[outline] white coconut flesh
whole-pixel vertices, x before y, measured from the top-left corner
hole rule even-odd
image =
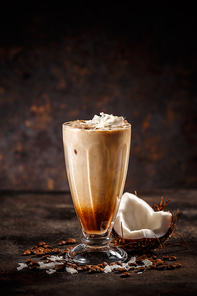
[[[127,240],[135,240],[147,238],[153,238],[151,239],[159,238],[165,235],[170,227],[172,218],[172,214],[169,212],[160,211],[156,212],[150,207],[150,205],[140,198],[133,194],[127,192],[123,194],[120,205],[114,224],[114,229],[117,234]]]

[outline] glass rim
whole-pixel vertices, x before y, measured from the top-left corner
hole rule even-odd
[[[101,128],[97,128],[87,129],[81,128],[70,126],[67,125],[71,122],[73,121],[68,121],[63,123],[62,124],[62,128],[67,129],[67,128],[70,129],[76,130],[91,131],[113,131],[122,130],[131,129],[132,125],[129,123],[128,122],[128,126],[122,127],[115,127]]]

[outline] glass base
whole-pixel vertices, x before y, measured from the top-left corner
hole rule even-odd
[[[105,262],[109,263],[119,261],[123,262],[127,259],[128,255],[127,254],[123,249],[116,247],[112,247],[108,246],[101,248],[96,248],[88,247],[87,245],[83,244],[79,244],[72,249],[66,254],[66,258],[68,261],[76,263],[80,265],[95,265],[100,263]]]

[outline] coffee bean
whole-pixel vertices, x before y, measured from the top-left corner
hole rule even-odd
[[[76,243],[76,240],[72,238],[69,238],[67,241],[68,244],[72,244]]]
[[[116,270],[120,272],[125,271],[126,271],[126,269],[121,267],[116,269]]]
[[[169,264],[167,267],[167,269],[171,270],[176,268],[176,265],[172,264]]]
[[[44,242],[39,242],[39,246],[42,246],[47,244]]]
[[[136,267],[136,272],[139,272],[144,271],[145,267],[138,267],[137,269]]]
[[[54,248],[50,251],[54,254],[59,254],[60,253],[60,249],[58,248]]]
[[[98,265],[95,265],[93,266],[89,269],[93,272],[104,272],[103,268],[99,267]]]
[[[97,266],[97,271],[102,272],[104,272],[104,269],[101,267]]]
[[[152,257],[153,260],[157,259],[157,257],[158,256],[154,255]]]
[[[30,250],[32,251],[38,248],[38,246],[33,246]]]
[[[59,245],[66,245],[67,242],[65,240],[61,240],[59,243]]]
[[[123,272],[120,276],[120,277],[125,278],[126,277],[130,277],[131,276],[129,272]]]
[[[142,261],[143,260],[147,257],[145,254],[144,255],[138,256],[137,259],[138,260]]]
[[[62,264],[60,265],[55,265],[55,270],[58,271],[64,271],[65,270],[65,266]]]
[[[30,266],[34,266],[33,265],[39,266],[39,263],[37,261],[33,261],[33,259],[29,264]]]
[[[162,270],[166,269],[167,267],[167,266],[163,264],[164,265],[159,265],[158,264],[157,269]]]
[[[85,266],[78,266],[76,269],[79,271],[85,271],[87,269],[83,267]]]
[[[66,251],[68,251],[74,248],[70,246],[69,245],[66,249]]]
[[[73,263],[69,266],[73,268],[79,267],[78,266],[78,264],[74,263]]]
[[[162,259],[157,259],[156,262],[157,267],[159,265],[163,265],[164,261],[160,260]]]
[[[97,270],[95,266],[93,266],[89,269],[88,273],[93,273],[97,272]]]
[[[171,261],[176,261],[177,258],[174,256],[170,256],[168,260]]]
[[[173,265],[177,266],[176,267],[176,268],[180,268],[181,266],[181,264],[179,263],[174,263]]]
[[[102,265],[102,267],[104,267],[108,265],[107,262],[103,262]]]
[[[29,265],[29,267],[28,265],[29,269],[33,270],[37,270],[38,268],[38,266],[36,265]]]
[[[37,250],[42,252],[46,249],[45,248],[41,247],[38,247]]]
[[[118,265],[122,266],[122,263],[119,261],[114,262]]]
[[[23,251],[23,255],[30,255],[31,254],[31,250],[27,249],[24,253]]]
[[[62,260],[59,261],[60,263],[67,264],[67,260],[62,259]],[[69,266],[70,266],[70,265],[69,264]]]
[[[88,269],[91,269],[91,266],[89,265],[84,266]]]
[[[137,264],[133,262],[131,262],[127,264],[130,266],[137,266]]]
[[[45,255],[45,253],[41,251],[37,251],[33,253],[37,256],[41,256]]]
[[[27,264],[28,264],[33,260],[31,259],[26,259],[25,262]]]
[[[51,249],[47,248],[43,250],[45,251],[44,252],[46,255],[51,254],[52,250],[51,252]]]
[[[49,255],[45,255],[41,257],[44,259],[46,259],[51,256]]]
[[[163,260],[168,260],[169,258],[169,256],[162,256]]]
[[[42,248],[48,249],[52,248],[52,246],[47,244],[46,244],[42,246],[44,247]]]
[[[158,266],[151,264],[153,265],[150,265],[146,268],[149,269],[156,269],[157,267]]]

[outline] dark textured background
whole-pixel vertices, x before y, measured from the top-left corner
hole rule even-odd
[[[197,102],[197,57],[196,12],[190,1],[139,2],[128,6],[123,2],[114,3],[110,1],[87,4],[82,0],[80,4],[75,1],[62,3],[57,1],[50,4],[46,1],[27,1],[1,1],[0,12],[0,158],[0,190],[38,190],[42,191],[53,190],[57,191],[68,190],[65,173],[61,131],[61,124],[65,121],[77,119],[89,119],[101,111],[125,116],[132,125],[132,148],[126,190],[162,188],[197,188],[197,173],[196,169],[197,157],[197,120],[196,116]]]

